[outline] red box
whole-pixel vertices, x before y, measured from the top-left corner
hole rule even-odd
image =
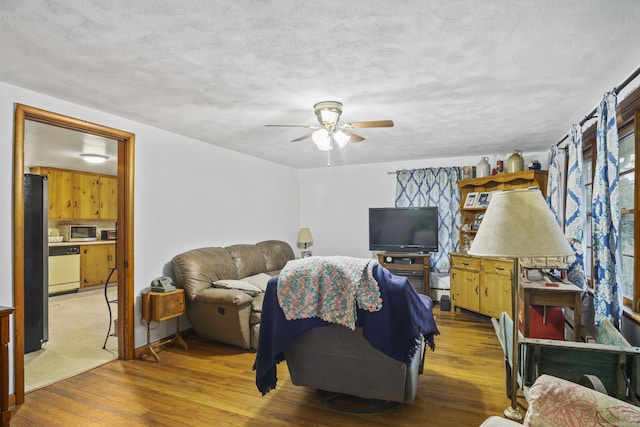
[[[548,306],[543,306],[531,305],[529,308],[529,333],[528,337],[533,338],[547,339],[564,340],[564,316],[562,307]],[[523,323],[520,323],[520,331],[524,333]]]

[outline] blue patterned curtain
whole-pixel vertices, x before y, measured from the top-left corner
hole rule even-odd
[[[561,200],[560,196],[561,192],[560,188],[561,186],[560,158],[557,146],[553,145],[550,149],[549,158],[549,165],[546,202],[549,206],[552,213],[558,221],[560,226],[562,222],[561,217]]]
[[[571,127],[569,135],[569,142],[567,146],[568,156],[567,191],[565,210],[565,235],[572,247],[575,257],[569,268],[568,275],[568,280],[583,290],[583,312],[588,311],[587,284],[585,276],[584,254],[586,250],[586,242],[583,237],[586,223],[585,194],[583,176],[582,132],[580,126],[576,124]]]
[[[437,272],[449,272],[449,252],[457,252],[459,248],[458,231],[461,224],[460,205],[460,192],[457,186],[459,167],[433,168],[397,171],[397,177],[395,207],[414,207],[437,206],[439,215],[438,252],[432,253],[431,258],[432,269]]]
[[[607,318],[619,328],[622,311],[622,299],[621,248],[619,240],[619,230],[621,217],[619,195],[619,166],[618,162],[619,146],[616,119],[617,98],[615,93],[606,93],[598,108],[596,165],[594,170],[592,205],[592,233],[594,264],[594,300],[595,320],[598,325],[602,319]]]

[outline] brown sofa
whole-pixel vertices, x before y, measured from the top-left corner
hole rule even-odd
[[[196,333],[204,338],[238,346],[247,349],[257,349],[264,291],[269,278],[278,274],[287,262],[295,258],[293,250],[288,243],[276,240],[270,240],[252,244],[240,244],[224,247],[209,247],[190,250],[174,257],[172,261],[172,266],[177,286],[184,289],[186,294],[186,308],[189,319]]]

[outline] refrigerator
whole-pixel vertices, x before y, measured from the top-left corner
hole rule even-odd
[[[48,226],[48,182],[47,177],[33,174],[25,174],[24,181],[24,336],[24,342],[25,354],[39,350],[48,339]]]

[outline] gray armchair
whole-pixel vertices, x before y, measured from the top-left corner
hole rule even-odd
[[[418,375],[422,373],[426,346],[434,349],[434,338],[438,332],[432,312],[432,301],[428,296],[416,294],[406,277],[396,276],[377,263],[372,269],[373,277],[378,284],[382,304],[379,310],[357,309],[357,321],[353,329],[337,322],[329,322],[317,317],[302,317],[287,319],[278,299],[278,279],[274,277],[269,282],[265,294],[259,344],[255,364],[257,388],[264,394],[275,388],[277,381],[277,363],[286,360],[293,384],[317,389],[321,399],[330,406],[355,412],[371,412],[383,409],[397,403],[413,403],[418,386]],[[293,287],[282,291],[283,301],[294,294],[297,301],[316,301],[309,295],[320,292],[306,281],[310,270],[301,267],[305,279]],[[298,262],[323,265],[328,270],[341,264],[315,258]],[[340,273],[335,275],[318,272],[319,277],[340,277]],[[284,268],[299,268],[295,261]],[[329,300],[336,293],[321,293]],[[373,406],[362,408],[371,401]],[[338,286],[345,281],[337,281]]]
[[[416,353],[408,365],[390,357],[372,346],[363,335],[363,327],[358,327],[353,331],[341,325],[330,325],[310,329],[283,351],[285,356],[293,385],[312,387],[329,393],[326,400],[344,394],[368,399],[412,404],[418,387],[418,376],[422,371],[424,360],[424,340],[422,344],[422,350]]]

